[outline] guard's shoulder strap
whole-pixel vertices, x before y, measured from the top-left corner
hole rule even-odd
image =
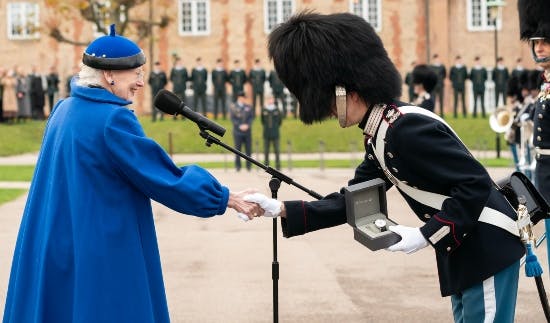
[[[421,190],[408,185],[396,177],[387,169],[384,158],[385,144],[385,138],[389,125],[386,119],[383,119],[378,129],[376,137],[376,144],[372,146],[374,153],[384,173],[389,180],[404,193],[416,201],[422,204],[438,210],[442,210],[442,204],[449,196]],[[485,206],[479,217],[478,221],[494,225],[503,229],[514,235],[519,237],[519,231],[516,222],[501,212]],[[453,130],[443,119],[427,110],[418,107],[410,106],[406,106],[397,108],[402,114],[411,113],[419,113],[433,118],[444,123],[449,129]]]

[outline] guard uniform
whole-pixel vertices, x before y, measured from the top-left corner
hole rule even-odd
[[[272,94],[278,106],[282,108],[283,118],[285,118],[287,113],[287,104],[284,91],[285,87],[279,78],[275,70],[272,70],[269,75],[269,83],[272,90]]]
[[[196,67],[192,69],[191,77],[193,88],[193,104],[195,111],[199,111],[199,102],[201,106],[201,111],[203,115],[206,115],[207,109],[206,104],[207,72],[205,68],[201,66],[202,67]]]
[[[228,80],[228,76],[227,71],[223,68],[217,68],[211,71],[211,75],[212,81],[214,88],[214,118],[217,119],[219,111],[219,107],[221,106],[221,112],[223,119],[226,119],[226,113],[227,115],[226,106],[226,83]]]
[[[418,189],[449,196],[440,210],[430,208],[401,193],[418,218],[425,223],[420,230],[436,251],[441,294],[447,296],[460,293],[518,262],[524,253],[524,247],[519,238],[497,226],[477,221],[484,206],[500,211],[515,221],[516,213],[493,184],[489,175],[483,167],[468,151],[450,129],[442,123],[418,113],[401,114],[395,106],[388,106],[382,115],[391,123],[386,135],[385,162],[392,175]],[[342,193],[333,193],[322,200],[311,202],[294,201],[286,202],[287,218],[281,219],[285,238],[328,227],[346,223],[345,199]],[[379,166],[371,145],[366,145],[366,158],[357,169],[350,185],[377,178],[385,179],[387,189],[393,185]],[[359,126],[365,129],[377,116],[370,113]],[[366,130],[367,140],[377,132]],[[383,120],[380,114],[377,126]]]
[[[476,66],[470,72],[469,78],[472,82],[474,98],[474,103],[473,116],[477,118],[477,108],[478,100],[480,100],[482,117],[486,117],[485,106],[485,83],[487,79],[487,71],[484,67]]]
[[[264,155],[265,165],[269,166],[269,156],[270,146],[273,145],[275,156],[275,165],[276,169],[280,169],[280,127],[282,123],[282,115],[276,104],[269,104],[262,109],[261,120],[263,127],[264,151]]]
[[[498,65],[492,72],[492,78],[495,84],[495,106],[499,106],[499,99],[502,98],[503,105],[506,105],[506,96],[507,98],[506,91],[508,82],[510,75],[507,67],[503,65]]]
[[[251,156],[252,150],[252,133],[251,135],[252,122],[254,118],[251,106],[237,101],[232,106],[230,110],[230,116],[233,127],[233,133],[235,148],[240,151],[243,144],[245,148],[245,153],[247,156]],[[240,172],[241,166],[241,159],[237,154],[235,157],[235,162],[236,170]],[[244,131],[239,128],[239,126],[244,124],[248,125],[248,129]],[[247,170],[251,171],[251,162],[247,160],[246,165]],[[239,92],[237,96],[244,95],[243,92]]]
[[[181,66],[182,67],[172,67],[170,74],[170,80],[173,85],[173,91],[181,100],[186,101],[186,96],[187,82],[189,78],[187,70],[185,67]]]
[[[462,113],[465,118],[467,114],[465,102],[465,82],[468,77],[467,67],[463,65],[454,65],[450,70],[450,75],[449,77],[451,81],[454,94],[454,103],[453,108],[454,118],[457,118],[457,112],[458,98],[460,97],[462,104]]]
[[[256,108],[257,99],[259,99],[260,109],[264,107],[264,84],[266,80],[266,71],[262,68],[252,68],[249,73],[249,80],[252,86],[253,100],[252,107],[255,112]]]
[[[232,98],[233,102],[237,100],[237,96],[240,92],[244,91],[244,85],[247,80],[247,77],[245,71],[239,68],[239,69],[232,69],[229,75],[229,80],[232,86]]]

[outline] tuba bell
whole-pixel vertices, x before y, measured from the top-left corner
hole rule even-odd
[[[504,107],[499,107],[490,115],[489,121],[491,129],[497,133],[503,133],[507,131],[511,127],[514,120],[514,116],[508,108]]]

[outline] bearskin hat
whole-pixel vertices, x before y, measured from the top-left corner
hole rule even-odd
[[[268,39],[269,56],[273,61],[276,72],[289,91],[295,95],[300,104],[300,119],[307,124],[324,120],[332,115],[332,108],[335,104],[335,86],[343,86],[349,92],[357,92],[368,104],[387,103],[401,96],[401,76],[389,58],[381,40],[370,24],[360,17],[349,13],[340,13],[324,15],[309,11],[305,11],[295,15],[272,31]]]
[[[528,40],[532,38],[545,38],[550,39],[550,1],[546,0],[518,0],[518,8],[520,27],[520,38],[523,40]]]
[[[104,70],[120,70],[136,68],[145,64],[146,60],[144,53],[134,42],[129,39],[122,36],[116,35],[115,26],[114,24],[110,26],[110,34],[105,36],[100,37],[91,42],[83,54],[82,63],[93,68]]]
[[[432,92],[436,85],[438,81],[438,77],[434,70],[427,65],[423,64],[415,66],[412,72],[413,84],[421,84],[427,92]]]

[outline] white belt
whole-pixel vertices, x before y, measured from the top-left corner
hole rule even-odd
[[[372,149],[383,171],[388,179],[397,187],[408,196],[420,203],[435,209],[441,210],[444,201],[450,197],[440,194],[421,190],[417,188],[408,185],[394,176],[387,168],[385,163],[384,156],[385,137],[389,124],[385,119],[381,123],[377,132],[376,143]],[[482,210],[478,221],[493,225],[507,231],[515,236],[519,237],[519,228],[517,223],[512,219],[503,213],[494,209],[485,206]],[[442,122],[452,130],[443,120],[436,115],[420,108],[406,106],[398,109],[403,113],[411,112],[424,114]]]
[[[544,149],[537,147],[535,147],[535,153],[538,155],[550,155],[550,149]]]

